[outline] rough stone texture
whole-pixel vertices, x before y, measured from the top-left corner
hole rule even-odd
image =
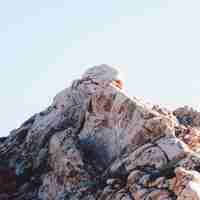
[[[200,113],[187,107],[183,107],[172,112],[167,109],[145,103],[139,99],[130,97],[123,92],[121,79],[117,70],[106,65],[100,65],[88,69],[80,79],[75,80],[69,88],[65,89],[54,98],[52,104],[45,110],[32,116],[17,129],[12,131],[7,138],[0,138],[0,200],[66,200],[70,199],[97,200],[190,200],[200,200],[200,154]]]
[[[200,112],[197,111],[190,107],[186,106],[182,107],[177,109],[173,112],[174,114],[177,118],[180,124],[182,124],[186,126],[200,127]]]

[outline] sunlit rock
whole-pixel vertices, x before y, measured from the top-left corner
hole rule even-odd
[[[123,81],[118,70],[105,64],[90,68],[79,78],[73,81],[71,85],[56,95],[51,105],[43,111],[34,115],[15,130],[6,138],[0,138],[0,171],[1,175],[0,182],[0,199],[27,200],[61,200],[65,199],[100,200],[174,200],[200,200],[199,194],[200,174],[199,138],[200,132],[199,126],[200,113],[187,107],[181,108],[172,112],[165,108],[148,104],[137,98],[128,96],[123,90]]]

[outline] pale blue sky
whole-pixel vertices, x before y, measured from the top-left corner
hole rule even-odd
[[[0,135],[6,135],[32,114],[40,111],[49,105],[52,99],[57,93],[68,85],[69,81],[77,77],[88,67],[103,63],[119,66],[126,76],[126,89],[130,95],[141,97],[150,102],[174,107],[187,104],[198,107],[200,100],[199,94],[200,88],[200,27],[199,23],[200,15],[200,0],[194,0],[103,0],[99,1],[83,0],[36,0],[32,1],[22,0],[8,0],[0,2],[0,62],[1,72],[0,85],[1,95],[0,106],[1,116]]]

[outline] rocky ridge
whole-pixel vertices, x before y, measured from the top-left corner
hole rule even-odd
[[[70,87],[59,93],[47,109],[33,116],[25,122],[17,129],[13,130],[7,138],[0,138],[0,200],[73,200],[77,199],[90,200],[195,200],[200,200],[200,153],[200,113],[189,107],[182,107],[172,112],[163,107],[147,104],[139,99],[130,97],[123,92],[123,84],[116,69],[106,65],[100,65],[89,69],[78,79],[73,81]]]

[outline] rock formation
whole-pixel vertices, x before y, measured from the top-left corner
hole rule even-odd
[[[100,65],[88,69],[80,79],[74,80],[70,87],[59,93],[47,109],[33,116],[25,122],[17,129],[12,131],[8,137],[0,139],[0,200],[129,200],[200,200],[200,156],[199,152],[200,132],[200,113],[187,107],[179,108],[173,112],[161,107],[144,103],[141,99],[128,97],[123,91],[123,85],[117,70],[106,65]]]

